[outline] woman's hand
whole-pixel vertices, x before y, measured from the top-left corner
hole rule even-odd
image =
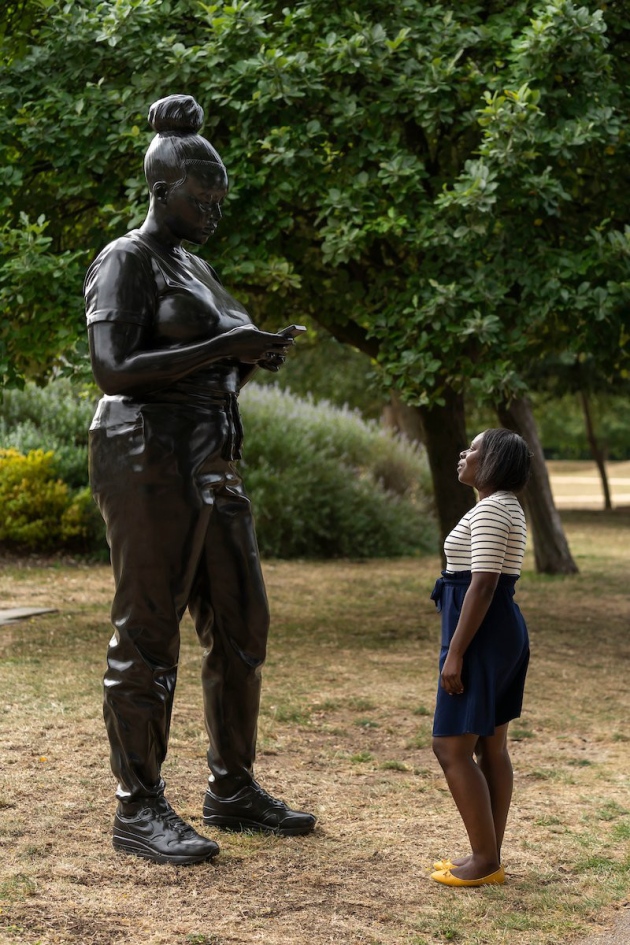
[[[458,695],[463,693],[464,689],[461,677],[463,665],[463,658],[454,654],[449,651],[446,658],[441,674],[440,684],[449,695]]]
[[[220,336],[224,346],[225,356],[235,358],[244,363],[259,364],[266,367],[268,363],[274,363],[284,356],[289,348],[294,344],[292,339],[281,335],[261,331],[251,325],[245,325],[231,330]]]
[[[448,653],[441,673],[440,684],[450,696],[463,693],[464,689],[461,677],[464,655],[485,617],[492,601],[500,574],[493,572],[473,572],[470,584],[465,595],[456,629],[451,639]]]

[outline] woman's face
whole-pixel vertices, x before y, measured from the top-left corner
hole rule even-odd
[[[168,191],[165,207],[164,222],[174,236],[179,240],[184,240],[200,245],[204,244],[215,231],[222,217],[221,205],[228,191],[228,182],[225,169],[218,165],[209,165],[207,169],[195,169],[194,173],[189,173],[185,180]]]
[[[458,477],[459,481],[467,485],[475,487],[476,482],[476,478],[479,459],[479,453],[484,433],[480,433],[472,440],[471,445],[460,453],[460,459],[457,466]]]

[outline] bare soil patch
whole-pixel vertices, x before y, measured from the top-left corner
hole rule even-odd
[[[621,510],[611,513],[567,512],[567,530],[582,573],[550,579],[527,570],[516,593],[532,636],[532,662],[523,717],[511,726],[516,798],[505,844],[506,886],[475,890],[447,890],[428,880],[432,860],[466,850],[466,838],[429,744],[436,678],[438,618],[428,596],[440,568],[436,558],[359,562],[267,562],[265,570],[274,620],[263,694],[257,774],[264,786],[317,815],[320,821],[313,837],[287,839],[212,833],[223,849],[215,864],[187,868],[161,867],[114,853],[110,841],[114,789],[101,714],[101,686],[112,583],[108,567],[66,560],[2,561],[0,596],[3,607],[51,606],[59,612],[0,628],[0,943],[34,945],[325,945],[430,945],[454,941],[468,945],[559,945],[596,926],[607,905],[626,901],[630,890],[629,695],[624,667],[630,654],[628,580],[630,515]],[[176,808],[202,832],[201,810],[206,774],[197,640],[186,619],[166,778],[168,795]]]

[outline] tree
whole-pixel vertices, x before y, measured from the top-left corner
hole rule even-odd
[[[77,0],[70,8],[55,3],[19,57],[4,43],[5,68],[0,84],[6,107],[0,134],[11,226],[44,216],[55,260],[99,246],[143,215],[146,196],[139,163],[146,141],[144,118],[149,100],[172,91],[188,90],[209,108],[206,130],[231,170],[232,190],[216,264],[227,282],[237,288],[261,323],[274,325],[308,315],[342,341],[363,350],[378,363],[384,382],[422,415],[442,530],[448,530],[471,500],[454,476],[457,454],[465,444],[464,397],[501,404],[527,393],[526,367],[544,351],[596,352],[599,369],[613,377],[627,369],[627,335],[622,312],[628,298],[629,235],[622,225],[629,197],[618,185],[628,163],[628,118],[622,102],[628,78],[623,15],[604,11],[603,2],[580,7],[566,0],[452,4],[377,0],[355,3],[301,0],[290,7],[265,0],[223,2],[119,0],[97,4]],[[543,563],[546,570],[571,570],[569,549]],[[13,337],[16,322],[5,304],[0,340]],[[47,359],[39,353],[39,371],[62,349],[52,338]],[[37,373],[37,364],[17,363],[16,371]],[[536,544],[544,548],[548,538],[539,525]],[[52,93],[41,98],[43,76]]]
[[[49,4],[49,0],[5,0],[0,21],[0,37],[9,37],[13,38],[17,35],[23,38],[22,42],[18,42],[17,49],[24,53],[28,45],[28,37],[34,30],[44,17],[46,8]]]
[[[584,428],[584,435],[588,449],[596,465],[601,481],[605,509],[610,510],[612,506],[611,493],[606,469],[607,447],[604,440],[598,431],[593,402],[609,394],[609,382],[594,363],[594,358],[585,356],[576,357],[567,351],[562,357],[541,359],[530,374],[536,391],[548,400],[555,399],[556,402],[566,395],[572,395],[579,402]],[[625,378],[615,385],[618,397],[628,396],[630,386]],[[630,420],[630,412],[621,410],[619,419],[623,420],[624,412]]]

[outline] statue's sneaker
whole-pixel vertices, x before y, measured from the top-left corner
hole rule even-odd
[[[213,841],[201,836],[176,813],[164,797],[147,799],[146,806],[129,816],[119,809],[114,818],[113,845],[116,850],[145,858],[157,863],[169,863],[179,865],[200,863],[211,859],[219,853],[219,846]]]
[[[235,795],[226,798],[220,797],[208,790],[205,796],[203,811],[204,824],[235,831],[261,831],[286,836],[306,834],[313,830],[317,820],[312,814],[293,810],[284,802],[269,795],[256,781],[252,781],[239,790]]]

